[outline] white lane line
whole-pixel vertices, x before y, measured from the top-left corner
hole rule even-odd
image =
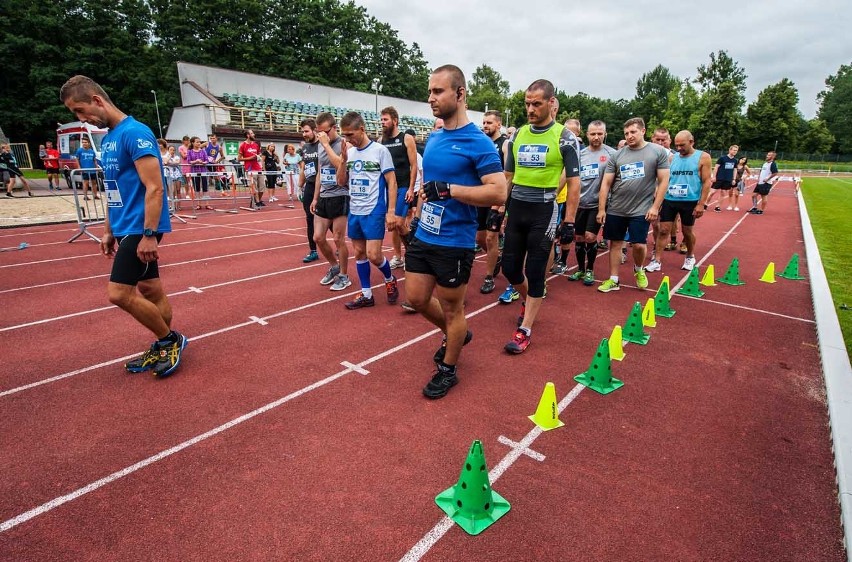
[[[25,522],[137,471],[227,430],[303,395],[328,384],[351,372],[348,368],[332,375],[285,396],[258,409],[254,410],[190,439],[89,484],[70,493],[56,498],[0,524],[0,532],[5,532]]]
[[[370,374],[370,371],[363,368],[348,361],[341,361],[341,365],[350,369],[354,372],[356,372],[362,375],[366,375]]]
[[[370,364],[395,352],[415,344],[439,330],[435,329],[420,336],[411,339],[391,349],[373,356],[352,367],[346,366],[345,369],[276,400],[190,439],[89,484],[70,493],[60,496],[0,524],[0,532],[4,532],[18,525],[113,482],[231,428],[328,384],[351,372],[358,372],[362,365]],[[490,305],[465,315],[468,319],[494,306]],[[237,328],[229,327],[206,335],[190,338],[193,340]],[[520,443],[525,448],[529,448],[530,443],[525,440]],[[255,323],[246,322],[236,327],[241,327]],[[334,298],[342,298],[351,295],[341,295]],[[0,393],[1,397],[10,392]],[[500,468],[499,464],[491,473]],[[506,465],[499,473],[506,470]],[[518,451],[517,456],[523,454]]]
[[[686,295],[676,295],[681,298],[686,298],[698,301],[720,305],[749,311],[769,315],[798,321],[813,324],[816,322],[810,319],[783,314],[762,309],[753,308],[751,307],[707,299],[702,297],[702,298],[691,297]]]
[[[519,442],[515,442],[504,436],[500,435],[497,440],[501,443],[511,448],[521,448],[521,453],[537,461],[542,462],[546,459],[546,456],[531,449],[526,448],[522,448]]]
[[[190,286],[189,285],[188,290],[195,293],[199,293],[199,294],[203,293],[203,290],[194,286]]]
[[[264,326],[268,325],[268,322],[256,316],[249,316],[249,319],[258,324],[262,326]]]
[[[401,562],[414,562],[418,561],[453,527],[454,523],[449,517],[445,516],[429,531],[401,558]],[[519,459],[530,446],[544,431],[536,425],[519,443],[517,447],[513,447],[493,469],[489,471],[489,478],[492,485],[496,481]],[[578,383],[558,404],[558,409],[560,413],[586,388]]]
[[[737,228],[749,215],[746,213],[725,233],[709,251],[705,254],[703,258],[696,263],[694,267],[699,267],[705,263],[709,258]],[[673,294],[685,284],[688,278],[688,275],[682,278],[675,286],[670,288],[671,295]]]

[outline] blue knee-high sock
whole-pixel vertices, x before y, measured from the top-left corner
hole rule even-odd
[[[356,260],[356,267],[363,294],[368,298],[372,296],[372,293],[370,279],[370,265],[369,260]]]
[[[391,269],[388,260],[383,256],[383,262],[378,268],[384,276],[384,280],[387,281],[391,279]]]

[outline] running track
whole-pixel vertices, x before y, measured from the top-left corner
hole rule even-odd
[[[0,230],[0,248],[28,242],[29,249],[0,253],[0,330],[4,341],[0,377],[0,560],[803,560],[828,561],[845,559],[824,393],[808,282],[781,280],[771,285],[756,281],[770,260],[781,270],[794,251],[804,255],[797,204],[791,184],[780,185],[765,216],[711,212],[698,222],[698,258],[722,275],[734,256],[739,258],[745,287],[707,287],[704,299],[673,297],[674,319],[658,319],[648,346],[627,345],[625,360],[612,368],[626,386],[605,397],[575,384],[572,377],[586,369],[599,341],[625,320],[632,304],[654,295],[630,287],[605,295],[561,278],[553,278],[528,351],[519,357],[501,351],[514,329],[518,306],[499,306],[476,290],[485,271],[480,260],[475,267],[466,307],[474,339],[461,356],[459,385],[443,400],[431,402],[421,396],[440,337],[425,321],[386,304],[379,289],[376,308],[347,312],[341,304],[356,292],[331,293],[317,283],[326,267],[300,263],[306,249],[302,211],[279,208],[236,215],[209,215],[175,228],[162,247],[162,274],[175,311],[174,326],[192,338],[179,372],[167,381],[123,373],[122,362],[147,347],[149,335],[104,299],[109,265],[88,240],[67,244],[73,224]],[[481,535],[472,538],[442,516],[433,496],[455,483],[473,439],[482,439],[494,488],[513,505],[509,513]],[[555,382],[564,427],[542,434],[529,421],[547,380]],[[666,253],[663,273],[679,284],[682,255]],[[598,258],[597,279],[603,279],[607,258]],[[655,290],[662,274],[653,273],[650,286]]]

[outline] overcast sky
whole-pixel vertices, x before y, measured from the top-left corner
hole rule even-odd
[[[354,0],[376,18],[390,24],[407,44],[417,42],[431,68],[450,63],[460,66],[468,79],[479,64],[488,63],[510,82],[511,92],[522,89],[537,78],[547,78],[568,94],[581,92],[608,99],[634,98],[636,81],[659,63],[681,78],[694,77],[698,66],[709,62],[709,53],[723,49],[747,71],[747,104],[753,101],[761,90],[787,77],[795,83],[800,96],[799,109],[810,120],[817,111],[816,95],[823,89],[825,77],[836,73],[841,64],[852,64],[852,2],[848,0],[744,0],[740,2],[668,2],[647,0],[587,1],[582,2],[539,0],[533,2],[497,0]]]

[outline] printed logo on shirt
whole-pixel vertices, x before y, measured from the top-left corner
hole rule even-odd
[[[138,139],[137,140],[137,147],[140,149],[149,149],[153,147],[153,143],[148,140],[140,138]]]

